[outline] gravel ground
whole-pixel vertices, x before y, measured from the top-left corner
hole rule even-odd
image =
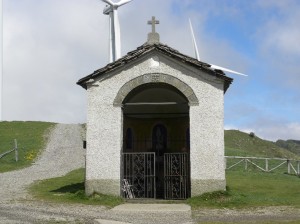
[[[62,176],[73,170],[84,166],[84,156],[85,152],[82,148],[82,141],[83,129],[81,125],[57,124],[51,132],[50,134],[48,143],[41,155],[33,165],[27,168],[20,170],[4,173],[0,173],[0,203],[10,201],[24,199],[30,199],[30,195],[26,192],[26,187],[35,181],[55,177]]]
[[[300,208],[296,208],[287,206],[273,206],[271,207],[261,207],[242,209],[204,209],[193,211],[193,220],[198,223],[205,222],[219,222],[242,223],[258,223],[267,221],[271,223],[273,221],[278,221],[283,223],[286,221],[293,221],[297,220],[300,224]]]
[[[95,219],[101,219],[128,222],[134,224],[164,224],[168,223],[175,224],[192,224],[216,222],[243,223],[256,223],[278,221],[284,223],[287,221],[300,220],[300,209],[285,206],[277,207],[263,207],[259,208],[235,210],[236,209],[204,209],[192,211],[192,215],[188,212],[139,212],[135,211],[127,212],[117,212],[106,208],[102,206],[82,205],[75,204],[71,205],[53,203],[37,201],[24,201],[5,204],[0,204],[0,223],[22,224],[33,223],[65,223],[88,224],[93,224]]]
[[[189,212],[139,212],[135,211],[123,212],[111,210],[101,206],[97,206],[73,204],[59,204],[33,200],[26,190],[27,186],[35,181],[64,175],[70,171],[84,166],[84,151],[82,148],[82,140],[83,130],[80,125],[73,125],[57,124],[51,133],[48,144],[40,157],[31,167],[16,171],[0,174],[0,224],[21,224],[42,223],[49,224],[56,223],[93,224],[95,219],[102,219],[119,221],[123,221],[134,224],[163,224],[167,223],[178,224],[189,224],[207,222],[217,222],[221,221],[239,223],[258,223],[261,221],[284,220],[300,220],[300,208],[284,207],[267,207],[237,210],[233,209],[202,209]]]
[[[127,222],[131,223],[150,224],[163,224],[170,223],[178,224],[189,223],[191,220],[191,216],[189,212],[178,212],[174,213],[170,212],[165,213],[161,212],[150,213],[146,212],[117,212],[106,208],[102,206],[80,205],[76,204],[70,205],[40,202],[20,202],[12,204],[0,204],[0,223],[5,223],[9,220],[12,223],[52,223],[60,222],[65,223],[80,223],[87,224],[94,223],[94,219],[101,219]]]

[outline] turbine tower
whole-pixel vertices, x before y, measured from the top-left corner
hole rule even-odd
[[[198,49],[194,33],[192,25],[190,18],[189,21],[190,27],[193,43],[193,44],[195,52],[195,56],[198,61],[200,61],[200,58]],[[234,74],[242,75],[243,76],[248,76],[242,73],[237,72],[233,70],[219,66],[211,64],[210,63],[211,67],[211,68],[221,70]]]
[[[115,3],[110,0],[101,0],[109,5],[104,8],[103,12],[105,15],[109,15],[109,42],[110,58],[110,62],[114,62],[115,61],[121,57],[121,46],[120,31],[120,27],[117,8],[133,0],[120,0],[119,2]]]

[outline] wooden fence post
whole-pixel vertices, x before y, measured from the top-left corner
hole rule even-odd
[[[245,171],[247,171],[247,167],[248,167],[247,163],[247,159],[244,159],[245,163],[245,169],[244,167]]]
[[[300,161],[297,161],[297,173],[300,177]]]
[[[18,140],[14,139],[14,143],[15,147],[14,145],[15,153],[15,159],[17,163],[18,161],[18,146],[17,141]]]
[[[268,172],[269,171],[268,160],[266,157],[265,162],[266,162],[265,167],[265,171]]]
[[[287,160],[287,164],[288,174],[290,174],[290,160]]]

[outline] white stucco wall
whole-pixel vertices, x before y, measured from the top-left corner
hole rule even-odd
[[[112,193],[117,194],[118,183],[120,179],[120,163],[122,144],[122,111],[121,107],[114,107],[113,102],[118,93],[119,89],[127,82],[139,76],[149,73],[163,73],[178,78],[192,88],[199,101],[199,106],[190,106],[190,128],[191,160],[191,180],[221,180],[225,181],[224,162],[224,130],[223,132],[224,112],[223,105],[224,101],[223,82],[205,73],[185,64],[177,62],[159,53],[156,53],[159,59],[159,65],[157,57],[153,60],[154,55],[149,54],[148,56],[140,59],[133,64],[125,65],[122,70],[112,72],[95,81],[92,86],[88,87],[87,147],[86,166],[86,181],[96,182],[90,186],[90,192],[96,191],[95,187],[97,180],[105,180],[114,180],[116,185]]]

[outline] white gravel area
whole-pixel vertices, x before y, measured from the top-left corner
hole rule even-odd
[[[41,180],[65,175],[67,173],[73,170],[84,166],[85,157],[85,151],[82,146],[83,137],[84,131],[82,126],[78,124],[57,124],[50,133],[49,140],[45,149],[35,163],[30,167],[20,170],[3,173],[0,173],[0,203],[23,199],[30,199],[30,195],[26,192],[26,187],[37,180]]]
[[[94,220],[101,219],[111,221],[116,221],[137,224],[164,224],[168,223],[177,224],[184,224],[191,223],[191,216],[190,212],[148,212],[130,211],[124,212],[114,211],[101,206],[93,205],[71,204],[61,204],[37,201],[25,201],[23,202],[19,202],[7,204],[0,204],[0,223],[12,222],[21,223],[73,223],[79,224],[99,223]]]

